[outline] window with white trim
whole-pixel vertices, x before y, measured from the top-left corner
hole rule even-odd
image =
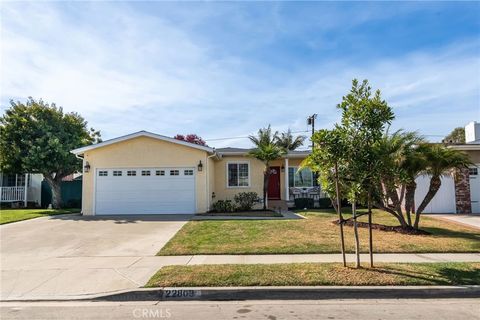
[[[289,187],[311,187],[315,185],[312,172],[309,168],[303,168],[299,170],[298,167],[290,167],[288,168],[289,180]]]
[[[472,167],[474,168],[469,168],[469,175],[478,175],[478,168],[476,167]]]
[[[150,176],[151,174],[150,170],[142,170],[141,173],[142,176]]]
[[[170,176],[178,176],[179,174],[179,170],[170,170]]]
[[[156,170],[156,176],[164,176],[165,175],[165,171],[163,170]]]
[[[244,163],[238,163],[228,163],[227,168],[227,179],[228,187],[249,187],[249,163],[242,162]]]
[[[127,172],[127,176],[136,176],[136,171],[134,170],[128,170]]]
[[[184,170],[184,174],[185,176],[189,176],[193,175],[193,170],[189,169],[188,170]]]
[[[122,176],[122,171],[118,170],[114,170],[113,172],[113,176]]]
[[[99,171],[99,176],[108,176],[108,171],[104,171],[103,170]]]

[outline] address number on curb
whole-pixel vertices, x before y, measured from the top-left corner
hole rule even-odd
[[[193,290],[175,289],[167,289],[163,290],[163,298],[166,299],[173,299],[192,298],[198,297],[201,295],[201,291],[197,290]]]

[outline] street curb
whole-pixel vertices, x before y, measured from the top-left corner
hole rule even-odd
[[[1,302],[27,302],[68,301],[105,301],[109,302],[122,301],[214,301],[249,300],[315,300],[338,299],[406,299],[473,298],[480,298],[480,285],[470,285],[466,286],[357,286],[353,287],[339,286],[278,287],[197,287],[157,288],[144,288],[103,295],[97,295],[85,297],[70,297],[51,299],[3,300]]]
[[[216,301],[227,300],[312,300],[335,299],[376,299],[417,298],[427,299],[442,298],[480,298],[480,286],[456,286],[434,287],[417,287],[413,286],[403,287],[336,287],[238,287],[232,288],[226,287],[204,288],[192,287],[170,288],[158,288],[143,290],[138,290],[95,298],[96,301],[187,301],[203,300],[206,301],[211,300]]]

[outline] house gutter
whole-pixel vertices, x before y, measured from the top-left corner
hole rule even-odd
[[[206,193],[207,199],[207,211],[209,211],[211,206],[210,183],[209,185],[209,159],[215,157],[219,160],[220,158],[215,149],[214,147],[213,150],[213,154],[210,154],[212,155],[206,157],[206,181],[206,185],[207,195]]]

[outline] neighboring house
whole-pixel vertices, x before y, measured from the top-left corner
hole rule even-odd
[[[480,213],[480,123],[472,122],[465,126],[466,144],[461,144],[447,146],[450,148],[462,151],[468,154],[474,165],[468,169],[465,169],[457,172],[452,176],[446,176],[442,177],[442,186],[425,210],[424,213],[457,213],[461,214]],[[424,175],[416,179],[417,185],[417,191],[415,195],[415,203],[418,207],[428,190],[430,179]]]
[[[2,204],[6,203],[10,203],[13,205],[18,203],[22,206],[27,206],[27,204],[32,203],[36,206],[40,206],[41,200],[41,183],[43,179],[43,174],[33,174],[29,173],[25,174],[8,174],[0,172],[0,201]]]
[[[74,150],[71,152],[83,158],[83,169],[82,211],[84,215],[202,213],[209,210],[214,201],[232,199],[239,192],[255,191],[261,198],[263,187],[263,178],[264,164],[258,160],[247,156],[249,149],[228,148],[216,149],[191,143],[144,131],[131,134]],[[311,172],[307,169],[297,171],[301,162],[310,153],[307,151],[294,151],[271,163],[272,172],[268,195],[270,204],[275,201],[276,205],[285,207],[287,202],[292,203],[294,197],[312,197],[316,199],[320,198],[320,188],[316,186]]]

